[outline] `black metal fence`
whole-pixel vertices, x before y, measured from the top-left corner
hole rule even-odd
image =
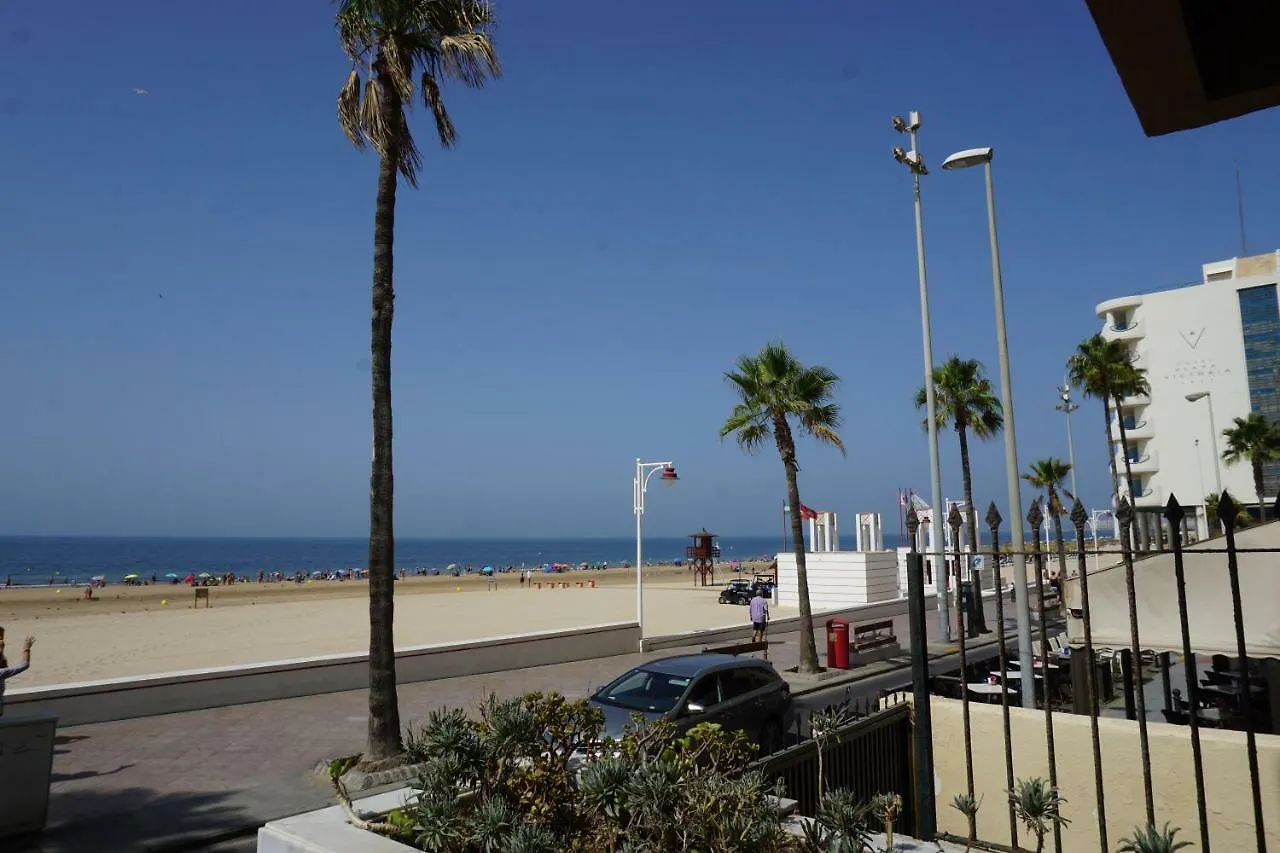
[[[1143,645],[1137,597],[1146,554],[1134,554],[1135,512],[1124,498],[1116,511],[1120,548],[1090,551],[1084,546],[1087,514],[1077,500],[1068,517],[1076,535],[1074,544],[1064,542],[1060,517],[1054,518],[1056,542],[1041,542],[1040,534],[1044,513],[1037,498],[1026,516],[1031,534],[1029,550],[1016,554],[999,546],[1001,518],[993,503],[987,514],[995,589],[998,671],[982,677],[971,670],[966,651],[966,614],[961,606],[954,609],[961,674],[957,691],[962,707],[967,794],[976,794],[970,705],[981,698],[999,702],[1002,710],[1005,792],[1015,789],[1015,760],[1010,721],[1010,707],[1034,707],[1042,710],[1049,786],[1059,790],[1054,718],[1070,712],[1089,716],[1093,772],[1094,804],[1076,804],[1076,813],[1095,813],[1100,851],[1109,853],[1120,834],[1107,825],[1105,757],[1100,742],[1099,717],[1121,713],[1106,707],[1111,678],[1103,677],[1118,665],[1125,698],[1123,716],[1136,722],[1143,789],[1141,815],[1126,816],[1125,832],[1136,824],[1159,828],[1168,820],[1192,833],[1187,813],[1175,813],[1155,800],[1144,681],[1162,679],[1165,722],[1186,725],[1192,759],[1185,771],[1195,780],[1198,849],[1211,851],[1210,813],[1219,809],[1207,801],[1200,729],[1207,725],[1244,731],[1241,759],[1248,764],[1254,841],[1259,852],[1267,849],[1256,734],[1274,728],[1263,668],[1250,657],[1243,614],[1239,559],[1245,552],[1280,554],[1280,550],[1237,547],[1237,504],[1225,491],[1218,500],[1223,546],[1201,543],[1191,552],[1185,546],[1187,513],[1172,496],[1161,514],[1172,556],[1180,640],[1176,648]],[[1212,669],[1204,669],[1208,654],[1193,645],[1187,594],[1188,562],[1196,562],[1198,589],[1229,597],[1234,641],[1233,655],[1213,654]],[[1128,616],[1127,638],[1097,647],[1090,589],[1090,555],[1116,556],[1116,571],[1122,571]],[[1039,607],[1030,649],[1018,648],[1016,637],[1007,637],[1003,559],[1023,556]],[[916,790],[924,790],[915,822],[927,836],[936,827],[930,721],[921,684],[926,670],[917,669]],[[992,804],[977,822],[977,837],[1019,848],[1020,823],[1011,797],[1005,809]],[[924,646],[923,624],[923,601],[924,555],[913,553],[908,565],[913,631],[913,660]],[[1060,577],[1079,586],[1069,611],[1061,597],[1046,607],[1046,556],[1053,545]],[[957,591],[962,588],[971,554],[947,552]],[[1050,622],[1070,615],[1080,630],[1064,645],[1065,633],[1050,636]],[[1170,688],[1174,654],[1181,658],[1179,676],[1185,682],[1186,698]],[[954,542],[960,542],[961,515],[954,508],[948,520]],[[1052,850],[1062,853],[1062,824],[1052,820]],[[906,520],[914,544],[920,522],[912,509]],[[1007,832],[992,822],[992,812],[1007,813]],[[1209,573],[1225,562],[1226,571]]]
[[[897,793],[902,797],[903,806],[899,824],[908,836],[917,832],[915,790],[912,783],[911,706],[893,695],[883,699],[887,706],[834,730],[819,740],[809,739],[759,760],[751,767],[771,778],[783,780],[786,796],[798,801],[799,814],[813,817],[819,804],[819,767],[825,789],[846,788],[867,800],[878,794]]]

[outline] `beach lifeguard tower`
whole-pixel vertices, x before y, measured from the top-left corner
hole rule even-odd
[[[706,586],[709,580],[714,584],[714,565],[720,554],[720,548],[716,541],[716,534],[710,533],[704,527],[701,531],[688,535],[694,543],[686,548],[686,556],[691,570],[694,574],[694,581],[697,586],[700,580],[701,586]]]

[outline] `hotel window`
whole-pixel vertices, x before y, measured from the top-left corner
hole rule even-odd
[[[1273,422],[1280,422],[1280,397],[1277,393],[1277,377],[1280,370],[1280,304],[1278,304],[1276,283],[1238,290],[1251,410],[1261,413]],[[1264,464],[1264,491],[1267,496],[1275,496],[1280,488],[1280,462],[1272,461]]]

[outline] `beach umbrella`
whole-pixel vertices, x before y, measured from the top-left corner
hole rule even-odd
[[[320,570],[316,570],[311,573],[312,577],[319,577],[323,575],[323,572]]]
[[[91,576],[91,581],[104,581],[106,576],[101,575]]]
[[[202,572],[196,576],[202,579],[207,579],[212,577],[210,573],[206,572]]]
[[[179,577],[176,573],[170,572],[165,575],[166,578],[171,579],[175,579]]]
[[[482,573],[487,574],[493,574],[493,568],[491,565],[487,565],[482,568]]]
[[[131,573],[124,576],[123,580],[134,580],[138,579],[138,575],[134,573]]]
[[[446,567],[446,571],[455,571],[458,567],[456,563],[451,563]]]

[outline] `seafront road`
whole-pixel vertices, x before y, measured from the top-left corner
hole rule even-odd
[[[331,804],[331,791],[312,771],[326,759],[360,752],[365,737],[366,691],[351,691],[60,729],[55,755],[48,829],[42,838],[20,850],[36,853],[71,853],[108,851],[251,850],[250,835],[266,821]],[[399,692],[403,722],[410,725],[438,706],[473,707],[489,692],[508,697],[530,691],[558,691],[572,697],[583,697],[621,672],[645,660],[698,649],[693,647],[402,685]],[[797,697],[798,706],[817,709],[848,695],[858,699],[909,683],[907,668],[888,671],[873,665],[874,673],[853,671],[849,677],[813,685],[814,691]],[[798,663],[798,633],[773,636],[770,658],[781,671]],[[896,620],[897,634],[906,641],[906,618]],[[825,650],[825,634],[820,626],[816,634],[821,657]],[[955,665],[953,659],[935,661],[935,667]],[[930,645],[936,655],[948,650]]]

